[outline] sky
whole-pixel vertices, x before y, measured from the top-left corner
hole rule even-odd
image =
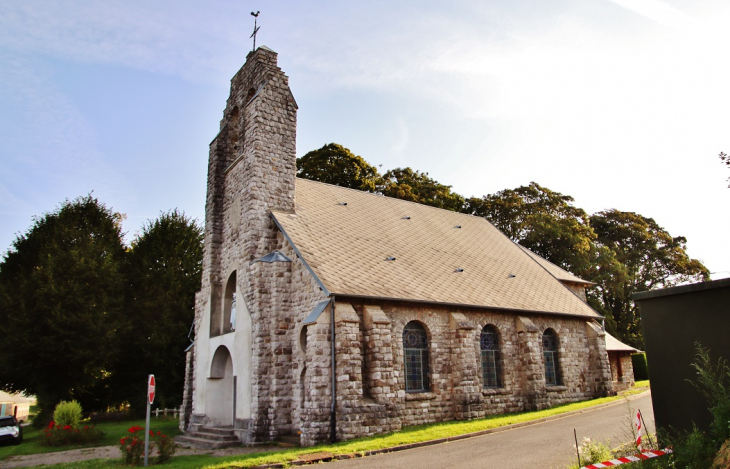
[[[686,236],[688,255],[703,261],[716,279],[730,277],[730,187],[730,170],[721,164],[717,154],[730,151],[730,39],[730,2],[709,0],[617,0],[345,1],[182,0],[28,1],[0,0],[0,253],[5,253],[15,238],[30,229],[34,217],[56,209],[65,200],[91,193],[113,210],[125,214],[124,230],[129,243],[146,222],[175,207],[204,222],[208,145],[217,134],[232,78],[252,48],[253,11],[259,11],[257,43],[275,50],[298,104],[297,157],[331,142],[340,143],[383,171],[410,165],[465,196],[480,196],[534,182],[574,198],[576,205],[591,213],[613,208],[653,218],[673,236]]]

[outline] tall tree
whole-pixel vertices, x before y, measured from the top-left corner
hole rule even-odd
[[[627,277],[625,281],[604,286],[600,293],[604,310],[616,328],[615,332],[621,340],[639,348],[643,348],[643,338],[640,322],[640,316],[631,298],[632,293],[659,288],[664,288],[691,281],[709,280],[709,271],[700,261],[690,258],[686,252],[686,239],[680,236],[673,237],[652,219],[632,212],[624,212],[613,209],[595,213],[590,219],[590,224],[597,235],[597,243],[615,253],[617,259],[625,268]]]
[[[336,143],[330,143],[317,150],[311,151],[296,160],[298,177],[314,180],[331,184],[370,192],[374,192],[380,176],[377,170],[361,157],[353,154],[350,150]]]
[[[110,365],[117,349],[119,323],[124,318],[123,301],[125,285],[123,271],[124,249],[121,228],[122,217],[90,195],[62,203],[59,209],[36,219],[28,232],[17,237],[0,265],[0,388],[11,391],[20,391],[36,395],[41,409],[41,416],[47,416],[60,400],[77,399],[86,410],[104,408],[107,402]]]
[[[472,215],[485,217],[510,238],[553,263],[580,276],[584,276],[593,264],[593,259],[600,255],[607,255],[598,253],[593,242],[597,237],[589,225],[588,216],[585,211],[573,205],[573,198],[531,182],[529,186],[521,186],[515,189],[508,189],[480,198],[469,198],[464,205],[463,211]]]
[[[442,184],[431,178],[426,174],[408,167],[389,170],[383,177],[383,182],[381,188],[383,195],[454,211],[461,211],[464,204],[464,198],[460,195],[451,191],[451,186]]]
[[[126,315],[128,320],[122,328],[123,346],[114,370],[116,400],[130,402],[136,412],[144,410],[144,388],[148,374],[155,374],[157,384],[156,399],[160,406],[178,407],[181,403],[184,384],[185,360],[184,351],[190,343],[188,336],[194,317],[195,294],[200,289],[202,268],[203,230],[196,222],[177,210],[161,214],[156,220],[147,222],[140,233],[132,243],[128,256],[128,271],[129,285]]]

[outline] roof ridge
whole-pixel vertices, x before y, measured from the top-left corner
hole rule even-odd
[[[380,197],[404,203],[413,204],[422,207],[426,207],[430,209],[439,210],[458,215],[465,216],[477,219],[483,219],[490,223],[488,219],[470,214],[451,210],[422,203],[398,198],[375,192],[371,192],[337,185],[311,179],[304,178],[296,176],[297,180],[305,181],[332,187],[339,189],[353,191],[357,193],[378,197]]]

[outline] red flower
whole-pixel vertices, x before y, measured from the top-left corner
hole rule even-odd
[[[56,422],[52,421],[48,424],[48,428],[52,429],[55,425],[55,423]]]
[[[71,428],[71,426],[69,425],[65,425],[63,428],[63,430],[70,430]]]

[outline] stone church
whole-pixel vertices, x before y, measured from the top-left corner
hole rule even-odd
[[[517,245],[485,219],[364,192],[296,178],[295,148],[297,105],[274,51],[262,46],[250,54],[232,82],[219,133],[210,145],[202,288],[196,298],[194,343],[189,350],[182,425],[190,438],[205,436],[249,443],[295,438],[301,445],[373,435],[412,425],[535,409],[614,394],[601,317],[584,302],[587,283]]]

